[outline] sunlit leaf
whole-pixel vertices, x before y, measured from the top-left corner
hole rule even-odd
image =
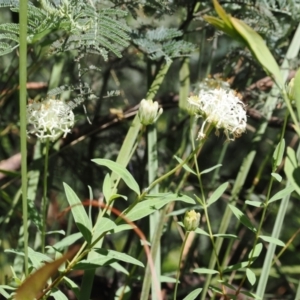
[[[256,277],[255,274],[251,269],[247,268],[246,269],[246,275],[249,282],[252,286],[254,285],[256,281]]]
[[[230,19],[232,24],[236,30],[243,38],[247,44],[248,48],[250,49],[252,53],[263,67],[267,73],[273,76],[277,84],[282,88],[284,87],[283,77],[282,77],[280,69],[278,65],[262,37],[244,22],[238,19],[231,17]]]
[[[97,239],[105,232],[109,231],[113,229],[117,226],[113,221],[107,218],[103,217],[98,219],[94,227],[93,233],[93,237],[92,242],[93,242]]]
[[[81,238],[82,238],[82,234],[79,232],[72,234],[68,236],[67,236],[55,244],[51,246],[46,246],[48,247],[52,247],[57,250],[62,250],[72,245]]]
[[[169,193],[165,193],[163,194],[157,194],[159,195],[153,194],[146,197],[150,200],[145,200],[139,203],[131,210],[126,215],[126,217],[130,219],[128,220],[134,221],[142,218],[151,214],[157,210],[161,209],[164,205],[173,201],[180,201],[191,204],[195,204],[195,200],[185,195],[180,195]]]
[[[282,176],[277,173],[271,173],[271,176],[275,178],[278,182],[281,182],[282,180]]]
[[[56,300],[68,300],[68,298],[59,290],[57,290],[51,293],[51,297],[52,297]]]
[[[128,170],[120,164],[110,160],[106,159],[93,159],[92,161],[99,165],[104,166],[105,166],[122,178],[124,182],[125,182],[127,186],[139,195],[140,193],[140,189],[138,184],[134,178]]]
[[[258,258],[263,248],[263,247],[262,243],[257,243],[254,249],[251,250],[248,256],[249,260],[252,256],[252,262],[257,258]]]
[[[269,203],[279,200],[283,199],[285,196],[289,195],[294,191],[294,187],[291,185],[282,190],[278,192],[273,196],[272,196],[268,202]]]
[[[263,203],[259,201],[246,200],[245,203],[248,205],[256,207],[260,207],[263,206]]]
[[[109,203],[111,196],[112,192],[111,181],[110,175],[111,174],[107,173],[104,179],[103,184],[102,190],[104,197],[107,203],[108,201]]]
[[[202,171],[201,170],[201,175],[208,173],[212,171],[217,168],[221,167],[222,165],[223,164],[218,164],[210,168],[206,169]]]
[[[195,232],[199,234],[209,236],[209,234],[202,229],[200,228],[196,228]]]
[[[194,171],[186,164],[184,164],[183,167],[185,170],[195,175],[197,175],[195,171]],[[174,154],[174,158],[179,162],[180,165],[183,161],[183,160],[175,155]]]
[[[92,238],[92,227],[91,220],[89,219],[87,214],[84,208],[82,203],[70,186],[69,186],[65,183],[63,183],[67,199],[71,208],[71,211],[74,218],[76,224],[79,230],[80,231],[87,242],[90,243]]]
[[[197,298],[200,294],[202,290],[202,288],[198,288],[188,294],[183,300],[193,300]]]
[[[245,262],[238,263],[227,267],[223,270],[224,274],[226,272],[231,272],[235,270],[239,270],[244,268],[248,266],[249,264],[249,262],[247,261]]]
[[[208,200],[207,203],[207,207],[208,207],[219,199],[223,194],[227,188],[228,186],[228,182],[224,183],[215,190]]]
[[[276,167],[277,167],[281,164],[285,148],[285,141],[283,138],[277,145],[273,154],[273,159],[275,163],[276,161]]]
[[[261,235],[258,237],[265,241],[271,243],[275,244],[276,245],[284,247],[285,245],[282,241],[276,238],[269,236],[263,236]]]
[[[100,249],[95,249],[96,252],[108,258],[117,260],[122,261],[128,263],[134,264],[139,266],[144,267],[143,263],[129,255],[124,253],[112,250],[102,249],[102,248]]]
[[[231,234],[215,234],[212,236],[217,237],[224,238],[233,239],[237,239],[239,238],[235,235]]]
[[[233,213],[242,224],[243,224],[249,229],[254,232],[258,231],[257,230],[252,224],[251,222],[246,215],[243,214],[238,208],[234,206],[229,204],[229,207]]]
[[[197,268],[193,270],[193,272],[201,274],[216,274],[220,273],[218,271],[205,268]]]
[[[258,300],[262,300],[262,298],[258,296],[253,293],[242,290],[241,289],[240,293],[245,295],[251,298]]]

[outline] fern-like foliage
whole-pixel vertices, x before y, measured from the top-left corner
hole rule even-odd
[[[133,41],[139,49],[148,54],[150,58],[154,60],[159,59],[163,57],[167,62],[171,62],[173,58],[190,55],[191,52],[195,50],[195,46],[192,43],[177,39],[183,35],[181,31],[174,28],[168,28],[160,27],[156,29],[146,29],[141,32],[133,31]]]
[[[39,0],[40,8],[29,2],[28,17],[28,44],[34,44],[43,40],[44,46],[49,44],[51,53],[72,50],[81,50],[102,55],[107,60],[109,50],[120,58],[122,49],[128,45],[129,36],[127,33],[129,29],[123,20],[126,15],[125,11],[110,8],[100,9],[93,5],[92,1],[78,0],[65,0],[50,2],[47,0]],[[19,29],[18,24],[5,23],[0,25],[0,56],[12,51],[18,47]],[[19,5],[18,1],[0,0],[0,7],[8,7],[15,12],[19,13]],[[54,42],[49,37],[49,33],[63,32],[64,38]]]

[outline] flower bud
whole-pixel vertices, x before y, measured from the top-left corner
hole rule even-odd
[[[289,83],[287,87],[287,91],[288,97],[289,97],[291,101],[295,100],[295,96],[294,83],[294,78],[292,78]]]
[[[162,113],[162,108],[159,109],[158,107],[158,103],[157,101],[147,100],[143,99],[140,104],[138,113],[140,120],[143,125],[146,125],[153,124],[158,118]]]
[[[200,213],[196,213],[195,210],[190,210],[192,211],[186,211],[184,218],[184,219],[183,223],[186,231],[194,231],[198,228],[200,220]]]

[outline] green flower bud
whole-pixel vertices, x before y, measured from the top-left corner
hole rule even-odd
[[[294,82],[294,78],[292,78],[289,83],[287,87],[287,91],[288,97],[289,97],[291,101],[295,100]]]
[[[196,213],[195,210],[190,210],[192,211],[186,211],[184,218],[184,219],[183,223],[186,231],[194,231],[198,228],[200,220],[200,213]]]
[[[159,109],[157,101],[147,100],[143,99],[140,104],[138,113],[140,120],[143,125],[146,125],[153,124],[163,112],[162,108]]]

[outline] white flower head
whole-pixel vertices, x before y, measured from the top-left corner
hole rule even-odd
[[[194,107],[197,116],[201,116],[205,119],[199,133],[198,138],[205,138],[204,128],[207,123],[211,124],[216,127],[216,134],[219,135],[219,129],[223,129],[228,141],[229,140],[233,140],[241,135],[246,129],[246,124],[247,118],[244,103],[237,97],[236,92],[228,88],[217,87],[212,89],[202,89],[197,96],[188,97],[189,104]]]
[[[53,141],[63,134],[64,134],[64,138],[70,131],[74,124],[74,116],[73,112],[68,105],[64,101],[52,99],[47,99],[41,102],[30,102],[27,106],[27,123],[32,125],[34,127],[27,132],[34,134],[43,142],[49,139]]]
[[[161,107],[159,110],[159,106],[157,101],[147,100],[143,99],[140,103],[139,110],[138,114],[141,122],[144,125],[149,125],[154,123],[162,113],[163,111]]]

